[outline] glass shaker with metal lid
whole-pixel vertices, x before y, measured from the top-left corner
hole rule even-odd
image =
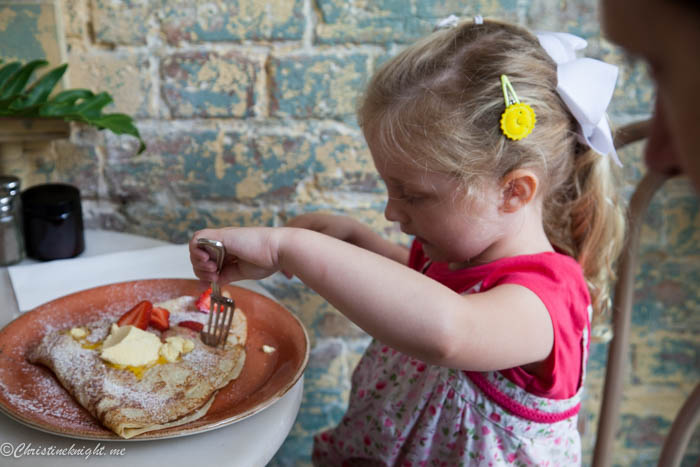
[[[20,186],[20,181],[18,177],[7,175],[0,175],[0,195],[5,196],[3,195],[7,194],[14,197],[19,194]]]
[[[20,187],[20,182],[18,178],[13,176],[0,176],[0,265],[5,266],[20,262],[24,257],[24,246],[21,215],[19,191]]]

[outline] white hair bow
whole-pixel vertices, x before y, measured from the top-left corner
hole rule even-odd
[[[440,20],[435,24],[434,31],[442,29],[449,29],[457,26],[459,22],[459,18],[453,14],[452,14],[447,17]]]
[[[584,57],[576,58],[576,51],[586,47],[587,43],[584,39],[571,34],[558,32],[537,32],[537,36],[541,45],[557,65],[557,91],[581,127],[582,141],[598,153],[611,156],[617,165],[622,166],[614,147],[612,134],[605,113],[607,107],[612,97],[618,73],[618,67],[598,60]]]

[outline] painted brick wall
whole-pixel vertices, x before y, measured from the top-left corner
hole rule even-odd
[[[300,212],[322,209],[355,216],[398,241],[409,241],[383,219],[384,188],[375,172],[354,117],[355,99],[378,64],[430,29],[437,20],[449,15],[497,17],[538,29],[569,31],[589,39],[588,55],[621,65],[620,79],[609,115],[616,125],[648,117],[654,92],[643,64],[626,60],[621,51],[600,37],[595,0],[478,0],[464,1],[450,0],[211,0],[63,0],[63,17],[68,54],[70,86],[110,91],[116,102],[110,110],[133,114],[149,148],[137,157],[135,141],[75,126],[71,141],[55,142],[49,152],[29,152],[24,160],[14,161],[5,170],[21,175],[25,187],[48,180],[73,183],[82,189],[87,226],[136,233],[184,243],[195,230],[208,226],[245,225],[279,225]],[[630,364],[615,457],[617,465],[653,465],[676,410],[700,378],[699,246],[700,220],[697,201],[686,180],[673,180],[657,196],[644,226],[636,293]],[[350,373],[370,339],[301,283],[276,276],[263,282],[280,301],[300,316],[311,333],[312,349],[301,412],[289,437],[271,464],[277,466],[308,465],[312,434],[339,421],[347,401]],[[584,413],[586,424],[584,461],[590,462],[607,348],[604,344],[593,344]],[[625,191],[628,195],[643,171],[640,143],[620,153],[625,165]],[[700,456],[700,440],[696,434],[684,465],[693,465]]]

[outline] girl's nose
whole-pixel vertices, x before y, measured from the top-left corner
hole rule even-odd
[[[397,205],[397,201],[389,197],[387,201],[384,213],[385,217],[388,221],[403,223],[407,220],[405,213]]]

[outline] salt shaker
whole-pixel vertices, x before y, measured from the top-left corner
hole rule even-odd
[[[17,177],[9,175],[0,175],[0,197],[9,196],[13,199],[13,210],[17,218],[21,229],[23,224],[22,219],[22,214],[20,190],[20,181]]]
[[[2,196],[7,195],[14,197],[19,194],[20,186],[20,181],[18,177],[7,175],[0,175],[0,191]],[[22,211],[19,208],[18,211]]]
[[[21,224],[16,206],[19,198],[8,194],[4,193],[0,199],[0,266],[7,266],[20,262],[24,256],[23,236]]]

